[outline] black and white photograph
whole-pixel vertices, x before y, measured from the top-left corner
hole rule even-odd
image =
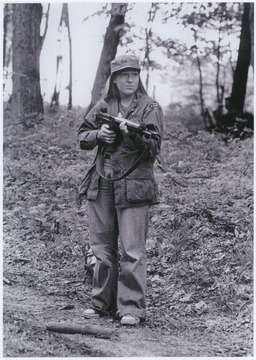
[[[8,358],[160,358],[254,358],[253,312],[254,256],[253,238],[254,226],[254,2],[118,2],[106,3],[97,1],[43,2],[11,2],[2,3],[2,47],[3,51],[2,124],[2,356]]]

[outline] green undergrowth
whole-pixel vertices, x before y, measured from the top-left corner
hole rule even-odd
[[[193,125],[187,126],[189,115],[171,112],[165,116],[165,135],[160,156],[155,166],[156,177],[158,182],[161,200],[160,204],[151,208],[151,222],[147,244],[148,260],[148,290],[147,294],[148,314],[146,325],[152,328],[161,326],[164,331],[169,332],[192,329],[210,334],[222,331],[226,334],[236,332],[240,333],[242,343],[223,350],[220,355],[247,355],[252,343],[253,263],[253,139],[223,141],[220,135],[214,135],[198,129],[199,120]],[[80,151],[76,142],[76,131],[81,121],[83,111],[63,111],[57,114],[48,113],[41,119],[32,119],[24,126],[13,119],[7,110],[4,119],[4,216],[3,220],[4,238],[4,276],[11,281],[19,281],[28,286],[39,288],[47,293],[74,298],[83,303],[90,303],[90,280],[85,270],[85,255],[88,245],[88,217],[86,203],[79,204],[77,200],[78,187],[93,157],[93,152]]]

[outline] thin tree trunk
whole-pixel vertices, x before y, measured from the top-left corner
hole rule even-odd
[[[151,35],[151,29],[148,30],[146,27],[145,32],[145,38],[146,44],[145,51],[145,55],[144,59],[145,63],[144,64],[147,72],[145,85],[146,89],[147,93],[148,92],[149,84],[149,80],[150,74],[149,76],[150,66],[150,44],[149,46]]]
[[[221,61],[221,51],[220,53],[221,45],[221,35],[223,23],[224,15],[226,12],[226,4],[224,3],[220,3],[219,6],[220,20],[218,32],[218,36],[217,53],[217,64],[216,81],[216,85],[217,103],[219,107],[222,103],[223,99],[223,95],[222,90],[223,90],[223,86],[224,85],[220,85],[220,81]],[[223,80],[222,83],[223,84]]]
[[[111,16],[109,24],[105,35],[103,47],[99,63],[92,91],[91,102],[89,106],[88,111],[93,107],[102,95],[104,90],[104,87],[108,78],[110,75],[110,62],[115,58],[119,42],[122,35],[123,25],[124,27],[125,13],[126,13],[128,4],[126,3],[112,3]]]
[[[12,47],[11,45],[13,33],[12,16],[12,9],[13,5],[11,4],[5,4],[4,9],[4,24],[3,43],[3,67],[8,68],[10,64],[11,60],[11,51]]]
[[[45,14],[44,13],[45,21],[45,26],[43,35],[41,37],[41,48],[42,48],[46,35],[48,30],[49,16],[50,8],[50,4],[48,4],[47,10]]]
[[[61,71],[62,66],[62,62],[63,58],[62,55],[57,55],[56,64],[56,77],[54,91],[52,96],[51,101],[50,107],[54,109],[54,111],[58,111],[59,105],[59,97],[61,84],[62,76],[62,69]]]
[[[220,24],[219,31],[218,41],[217,48],[217,66],[216,79],[216,83],[217,99],[217,103],[220,104],[220,97],[219,84],[220,68],[220,46],[221,36],[220,38],[221,32],[221,26]]]
[[[151,50],[152,34],[152,26],[151,26],[155,18],[157,10],[159,9],[159,5],[158,5],[155,3],[151,3],[151,7],[148,13],[148,23],[151,24],[151,25],[145,28],[145,38],[146,44],[145,51],[144,64],[146,68],[147,72],[146,81],[145,86],[146,84],[146,90],[148,91],[149,86],[150,74],[150,68],[151,64],[150,55]]]
[[[72,42],[71,35],[69,18],[68,5],[66,7],[66,24],[68,32],[69,46],[69,83],[68,88],[69,92],[68,109],[71,110],[72,108]]]
[[[254,3],[250,3],[250,13],[249,17],[250,21],[250,26],[251,44],[251,64],[254,70]]]
[[[201,111],[202,116],[204,113],[205,108],[203,96],[203,79],[201,66],[201,62],[199,57],[197,54],[197,60],[199,75],[199,86],[200,84],[199,93],[200,97]]]
[[[197,45],[197,34],[195,30],[194,31],[194,35],[195,47],[194,45],[196,52],[196,59],[198,67],[199,75],[199,91],[200,101],[201,111],[201,115],[204,116],[205,112],[205,108],[203,96],[203,78],[201,65],[201,61],[198,53],[198,49],[196,43]]]
[[[246,89],[248,74],[249,67],[251,60],[251,38],[250,19],[250,15],[251,7],[254,4],[248,3],[243,3],[244,9],[242,19],[240,42],[238,54],[238,58],[236,67],[234,75],[231,97],[232,97],[232,101],[235,106],[237,111],[243,112],[244,103],[246,94]]]
[[[59,99],[61,87],[62,77],[62,62],[63,60],[62,47],[63,31],[66,26],[68,32],[69,46],[69,85],[65,88],[69,90],[68,109],[72,109],[72,45],[70,27],[69,23],[69,19],[68,4],[64,3],[62,6],[62,10],[59,24],[58,29],[59,34],[58,43],[58,53],[56,61],[56,78],[54,90],[52,97],[50,106],[54,111],[58,111],[59,105]]]
[[[12,45],[13,30],[12,19],[12,4],[5,4],[4,8],[4,12],[3,43],[3,71],[4,69],[3,78],[3,89],[5,92],[5,86],[8,78],[10,78],[11,67]]]
[[[63,4],[62,7],[61,15],[59,24],[58,29],[57,49],[56,66],[56,77],[53,95],[52,95],[50,107],[52,110],[57,112],[59,108],[59,99],[61,86],[62,78],[62,61],[63,63],[62,44],[63,30],[65,26],[65,4]]]

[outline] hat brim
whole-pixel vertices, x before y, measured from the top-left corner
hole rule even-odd
[[[141,68],[139,67],[131,66],[123,65],[125,66],[121,66],[114,70],[114,71],[112,70],[111,74],[113,74],[119,71],[126,69],[134,69],[140,71],[141,71]]]

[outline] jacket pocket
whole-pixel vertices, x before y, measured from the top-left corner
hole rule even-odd
[[[153,181],[150,179],[143,179],[145,180],[137,179],[126,179],[126,193],[127,201],[130,202],[136,202],[151,201],[153,200],[155,196],[154,187]]]

